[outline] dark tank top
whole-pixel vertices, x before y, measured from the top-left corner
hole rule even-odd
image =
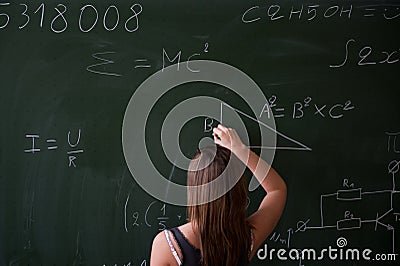
[[[182,253],[183,258],[182,261],[182,266],[201,266],[201,254],[200,250],[194,247],[186,238],[181,231],[177,228],[173,228],[169,231],[171,231]],[[239,260],[239,264],[236,266],[246,266],[249,264],[247,254],[247,252],[244,252],[240,258]]]

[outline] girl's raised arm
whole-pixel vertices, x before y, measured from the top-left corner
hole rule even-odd
[[[258,248],[273,230],[278,222],[285,206],[287,191],[285,182],[277,172],[266,162],[242,143],[237,133],[234,129],[220,125],[213,130],[215,143],[231,150],[252,172],[266,192],[267,193],[256,212],[251,215],[248,219],[249,223],[253,226],[254,245],[250,255],[250,258],[254,256]]]

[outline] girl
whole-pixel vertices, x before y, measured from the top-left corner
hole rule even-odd
[[[161,232],[154,238],[152,247],[150,263],[151,266],[173,266],[177,265],[194,266],[200,265],[207,266],[226,266],[247,265],[255,254],[258,248],[273,230],[282,214],[286,200],[286,186],[279,174],[262,159],[243,144],[235,130],[221,125],[213,129],[214,141],[218,147],[206,147],[196,153],[190,164],[187,177],[188,193],[188,223],[172,229]],[[246,181],[243,175],[235,180],[234,175],[235,167],[227,168],[230,158],[239,159],[249,168],[267,193],[256,212],[247,218],[246,214],[247,202],[247,190]],[[200,186],[209,183],[222,175],[227,175],[237,183],[232,186],[228,181],[225,185],[208,189],[188,189],[192,186]],[[204,204],[204,199],[221,189],[229,190],[225,195]],[[201,204],[195,204],[200,200]]]

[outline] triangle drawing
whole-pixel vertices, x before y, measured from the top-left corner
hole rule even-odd
[[[278,131],[274,128],[261,121],[229,105],[224,102],[220,102],[220,121],[222,124],[223,118],[223,108],[226,107],[232,110],[237,113],[242,115],[255,122],[271,131],[275,133],[279,136],[285,139],[291,143],[296,144],[292,146],[281,147],[279,146],[274,147],[264,146],[250,146],[250,148],[270,149],[281,150],[287,150],[308,151],[312,151],[312,149],[304,144]]]

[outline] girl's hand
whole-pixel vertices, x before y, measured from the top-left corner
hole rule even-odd
[[[213,130],[214,142],[217,144],[230,150],[235,154],[239,151],[245,146],[238,135],[235,129],[229,128],[226,127],[220,124],[215,128]]]

